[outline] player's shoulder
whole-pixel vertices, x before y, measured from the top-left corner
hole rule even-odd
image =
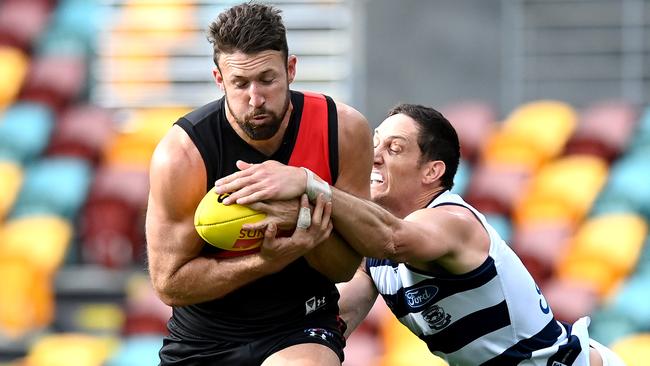
[[[354,126],[369,128],[367,120],[363,114],[353,107],[345,103],[339,101],[335,101],[336,108],[337,110],[338,120],[343,123],[356,125]]]
[[[199,151],[185,131],[177,125],[173,125],[167,132],[159,142],[154,151],[151,160],[151,171],[161,170],[170,171],[176,171],[182,169],[193,169],[202,168],[201,162],[202,162]]]

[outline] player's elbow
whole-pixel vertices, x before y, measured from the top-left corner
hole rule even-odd
[[[152,275],[152,282],[153,288],[158,298],[165,304],[169,306],[174,307],[188,305],[178,293],[175,288],[173,281],[170,276],[158,275]]]

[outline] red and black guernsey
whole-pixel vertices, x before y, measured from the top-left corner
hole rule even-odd
[[[300,258],[278,273],[262,278],[219,299],[189,306],[175,307],[168,325],[171,334],[180,338],[201,339],[218,339],[239,342],[248,342],[255,338],[272,335],[284,329],[311,323],[310,319],[336,318],[338,311],[337,303],[339,295],[333,283],[309,266],[304,259]],[[329,183],[334,184],[338,175],[338,125],[336,107],[332,98],[318,94],[290,91],[293,110],[281,146],[273,155],[267,156],[252,147],[239,137],[226,119],[226,110],[223,98],[196,109],[176,122],[189,136],[201,154],[207,173],[206,192],[213,187],[215,181],[238,170],[235,165],[237,159],[252,163],[260,163],[267,160],[275,160],[290,165],[307,167]],[[224,252],[205,242],[203,254],[207,256],[220,256]],[[315,311],[305,305],[314,299],[318,299],[321,306]]]

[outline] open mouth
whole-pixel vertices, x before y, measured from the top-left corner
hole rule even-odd
[[[381,173],[377,171],[372,171],[371,173],[370,180],[371,184],[380,184],[384,182],[384,179]]]

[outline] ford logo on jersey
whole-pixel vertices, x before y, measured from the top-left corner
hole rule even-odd
[[[424,306],[431,301],[438,291],[438,289],[436,286],[429,285],[410,289],[405,291],[405,295],[406,301],[408,306],[414,310],[418,310],[420,308]]]

